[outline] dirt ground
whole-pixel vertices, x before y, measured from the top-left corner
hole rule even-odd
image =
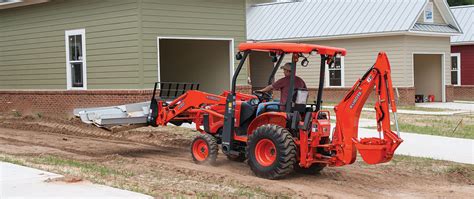
[[[0,116],[0,161],[6,161],[47,170],[82,179],[152,195],[156,197],[171,196],[230,196],[259,197],[324,198],[380,198],[384,197],[407,198],[468,198],[474,196],[473,166],[427,159],[398,156],[391,162],[379,165],[368,165],[360,161],[348,166],[336,168],[325,168],[320,174],[314,175],[293,174],[285,179],[277,180],[268,180],[255,177],[246,163],[228,161],[223,154],[219,154],[218,161],[216,166],[194,164],[190,156],[189,147],[192,138],[197,132],[178,127],[142,127],[137,129],[108,131],[89,125],[84,124],[77,120],[54,119],[35,116],[16,117],[12,116]]]

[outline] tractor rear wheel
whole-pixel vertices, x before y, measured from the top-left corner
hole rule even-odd
[[[198,164],[207,163],[211,164],[211,165],[215,164],[217,157],[218,151],[218,147],[216,139],[211,135],[207,134],[200,134],[196,136],[192,142],[191,147],[191,154],[194,162]]]
[[[276,125],[264,125],[257,128],[249,137],[246,152],[247,152],[248,162],[249,166],[256,176],[269,179],[277,179],[285,176],[294,171],[294,165],[296,161],[296,146],[290,133],[287,129]]]

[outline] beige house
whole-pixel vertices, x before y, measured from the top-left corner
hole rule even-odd
[[[309,43],[347,48],[347,56],[341,58],[334,67],[327,69],[326,76],[324,100],[329,101],[339,101],[347,89],[351,87],[375,61],[378,51],[386,51],[391,62],[393,82],[398,91],[400,104],[414,104],[416,95],[433,96],[435,101],[452,101],[452,89],[450,78],[450,36],[460,34],[461,31],[445,0],[403,0],[399,1],[385,0],[372,1],[368,0],[313,0],[300,2],[256,4],[247,9],[247,37],[249,41],[268,42],[294,42]],[[262,53],[259,57],[253,56],[250,68],[250,76],[254,89],[267,85],[268,75],[271,70],[271,61],[258,61],[268,55]],[[297,75],[303,78],[311,90],[316,90],[319,83],[319,56],[309,57],[310,63],[308,67],[298,66]],[[277,79],[283,74],[277,73]]]

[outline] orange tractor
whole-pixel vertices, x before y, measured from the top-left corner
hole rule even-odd
[[[334,109],[337,117],[336,124],[331,134],[330,111],[321,110],[326,65],[333,65],[337,57],[346,55],[346,49],[316,45],[288,43],[244,43],[239,45],[239,51],[236,56],[240,62],[232,78],[231,90],[218,95],[202,92],[191,87],[179,89],[180,85],[173,86],[161,83],[160,96],[175,92],[177,98],[169,102],[161,98],[157,99],[154,92],[150,109],[149,123],[155,126],[167,125],[167,123],[180,124],[184,122],[195,123],[197,130],[201,132],[192,142],[191,152],[194,162],[199,163],[207,162],[212,164],[216,161],[219,147],[229,160],[240,161],[247,161],[252,171],[259,177],[270,179],[280,178],[296,170],[306,173],[318,172],[327,166],[343,166],[354,162],[358,151],[365,162],[369,164],[385,163],[391,160],[395,151],[402,141],[398,133],[394,133],[390,127],[390,109],[394,114],[396,123],[396,107],[391,78],[390,66],[386,53],[380,52],[375,63],[354,85]],[[249,55],[256,51],[267,51],[275,64],[268,83],[271,84],[275,74],[286,55],[291,55],[291,70],[289,90],[288,99],[279,110],[264,108],[264,112],[257,115],[257,106],[261,103],[272,101],[271,93],[255,92],[251,95],[236,92],[236,79]],[[314,105],[307,103],[307,90],[295,88],[295,78],[296,66],[300,59],[303,66],[308,64],[307,56],[319,55],[321,59],[318,94]],[[376,101],[375,105],[378,136],[363,138],[358,138],[358,124],[361,111],[369,95],[375,90]],[[186,91],[177,96],[178,91]]]

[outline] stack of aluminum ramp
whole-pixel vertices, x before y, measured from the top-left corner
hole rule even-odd
[[[96,125],[100,127],[107,127],[119,125],[140,124],[146,124],[149,113],[150,101],[146,102],[136,103],[116,106],[105,107],[89,108],[82,108],[74,109],[74,115],[81,118],[82,122]]]

